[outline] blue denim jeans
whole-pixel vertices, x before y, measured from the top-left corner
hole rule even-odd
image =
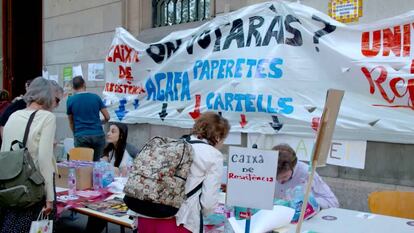
[[[86,136],[75,136],[74,139],[74,146],[77,147],[85,147],[94,149],[94,156],[93,161],[99,161],[102,155],[103,155],[103,151],[106,143],[105,136],[105,135],[90,135]]]

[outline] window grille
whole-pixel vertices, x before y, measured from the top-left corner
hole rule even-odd
[[[210,4],[211,0],[153,0],[153,26],[156,27],[167,26],[171,25],[184,23],[204,20],[210,18]]]

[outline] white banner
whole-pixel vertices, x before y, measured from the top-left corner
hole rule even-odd
[[[309,137],[313,136],[312,120],[321,116],[327,89],[333,88],[345,91],[334,135],[335,139],[367,140],[412,143],[414,135],[413,111],[414,87],[412,52],[411,48],[414,12],[370,24],[349,26],[338,22],[318,11],[300,4],[275,1],[250,6],[228,14],[217,17],[197,28],[172,33],[160,41],[150,44],[140,42],[122,28],[117,28],[105,65],[106,83],[104,93],[105,102],[109,108],[112,119],[128,123],[149,123],[189,128],[202,111],[218,111],[231,122],[233,132],[263,133],[270,134],[276,133]]]

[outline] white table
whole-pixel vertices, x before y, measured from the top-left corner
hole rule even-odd
[[[322,211],[312,218],[304,222],[301,229],[301,233],[309,231],[313,231],[319,233],[414,233],[414,220],[393,217],[368,213],[338,208],[329,208]],[[278,231],[281,233],[294,233],[296,229],[296,224],[291,224],[287,229]]]

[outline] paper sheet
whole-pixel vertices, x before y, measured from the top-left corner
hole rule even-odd
[[[64,192],[70,190],[68,188],[56,187],[56,193]]]
[[[80,65],[73,66],[72,69],[72,77],[81,76],[83,77],[82,68],[83,67],[79,64]]]
[[[49,80],[53,80],[57,82],[58,84],[59,82],[58,77],[59,79],[58,75],[49,75]]]
[[[89,63],[88,66],[88,80],[91,81],[104,81],[104,63]]]
[[[289,224],[294,214],[294,209],[288,207],[276,205],[272,210],[261,210],[252,216],[250,227],[250,233],[264,233],[273,230],[273,229],[282,227]],[[229,220],[232,226],[235,233],[244,233],[245,229],[245,224],[246,220],[236,220],[233,216]]]
[[[47,70],[42,70],[42,77],[45,79],[49,79],[49,75]]]

